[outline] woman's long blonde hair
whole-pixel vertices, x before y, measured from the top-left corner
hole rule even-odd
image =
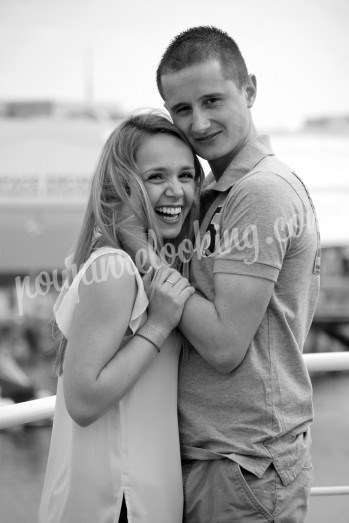
[[[185,238],[192,239],[193,223],[198,216],[199,193],[203,178],[203,171],[199,161],[188,141],[167,117],[159,113],[151,112],[136,115],[127,119],[111,133],[104,146],[95,172],[92,180],[89,198],[82,225],[72,260],[72,265],[75,273],[98,246],[105,245],[123,249],[136,261],[135,257],[136,253],[132,243],[132,234],[138,233],[129,229],[124,217],[125,208],[135,214],[138,221],[144,225],[144,230],[148,233],[152,230],[152,237],[156,239],[156,246],[159,250],[162,245],[162,239],[159,234],[155,215],[136,162],[136,156],[139,148],[146,138],[160,133],[171,135],[184,142],[193,152],[196,186],[196,197],[182,229],[180,238],[176,239],[176,243]],[[67,341],[62,333],[58,332],[56,368],[59,375],[61,373]]]

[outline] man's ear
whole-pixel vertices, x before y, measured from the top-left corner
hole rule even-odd
[[[244,89],[245,89],[247,104],[248,108],[252,108],[253,105],[256,97],[257,91],[257,83],[256,76],[251,74],[250,76],[249,74],[249,80]]]

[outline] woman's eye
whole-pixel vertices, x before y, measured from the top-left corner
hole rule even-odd
[[[158,181],[162,180],[162,178],[161,174],[155,173],[154,174],[150,174],[147,178],[147,181]]]
[[[181,177],[185,179],[189,179],[191,180],[195,178],[195,173],[191,171],[184,171],[181,175]]]

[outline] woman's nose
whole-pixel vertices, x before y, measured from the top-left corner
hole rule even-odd
[[[169,180],[166,189],[165,194],[169,196],[182,196],[183,194],[183,190],[182,183],[176,177],[175,179]]]

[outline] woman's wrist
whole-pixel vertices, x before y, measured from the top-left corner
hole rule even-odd
[[[136,333],[146,338],[156,347],[160,349],[163,344],[171,332],[170,329],[151,322],[152,321],[147,321]]]
[[[137,332],[133,335],[136,337],[139,337],[148,342],[152,347],[156,349],[157,353],[159,353],[161,352],[161,348],[149,337],[140,333],[141,332]]]

